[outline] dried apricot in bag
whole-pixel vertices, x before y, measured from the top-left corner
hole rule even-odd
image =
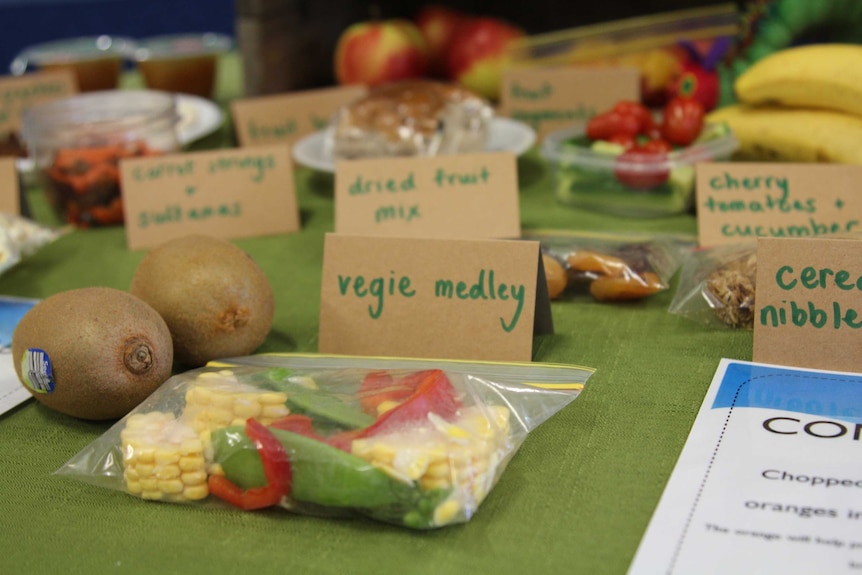
[[[556,299],[565,291],[568,281],[566,270],[556,257],[549,254],[543,254],[543,263],[549,296],[552,299]]]
[[[645,272],[641,275],[625,275],[610,277],[601,277],[592,281],[590,285],[590,293],[597,301],[617,301],[641,299],[667,288],[666,284],[653,272]]]

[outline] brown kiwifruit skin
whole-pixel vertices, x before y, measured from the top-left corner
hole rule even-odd
[[[173,349],[169,328],[159,314],[145,302],[127,292],[107,287],[87,287],[60,292],[39,302],[23,316],[13,333],[12,344],[13,359],[18,378],[37,400],[49,408],[81,419],[94,420],[116,419],[126,415],[172,375]],[[39,393],[30,388],[22,375],[22,361],[29,348],[37,348],[46,352],[53,371],[55,386],[53,392]]]
[[[265,274],[247,253],[227,240],[203,235],[190,235],[168,241],[150,250],[141,261],[133,275],[130,291],[148,303],[161,314],[170,329],[174,345],[175,364],[184,368],[198,367],[214,359],[244,356],[252,353],[262,344],[271,330],[274,313],[274,297],[272,288]]]

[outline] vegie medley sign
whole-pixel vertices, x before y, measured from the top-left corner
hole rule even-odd
[[[538,241],[516,240],[390,237],[333,233],[325,237],[319,334],[319,352],[325,353],[411,357],[530,361],[533,335],[553,332],[548,294]]]

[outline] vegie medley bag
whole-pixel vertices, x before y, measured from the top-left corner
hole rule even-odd
[[[247,510],[279,506],[295,513],[329,516],[359,515],[416,529],[429,529],[469,521],[530,432],[577,397],[593,371],[588,368],[550,364],[506,364],[453,361],[271,354],[235,358],[174,376],[144,402],[61,467],[57,473],[145,499],[180,503],[227,504]]]

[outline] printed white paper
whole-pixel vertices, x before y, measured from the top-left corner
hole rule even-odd
[[[792,368],[722,359],[669,481],[629,570],[629,575],[680,574],[779,573],[783,575],[819,573],[862,573],[862,375],[858,374]]]

